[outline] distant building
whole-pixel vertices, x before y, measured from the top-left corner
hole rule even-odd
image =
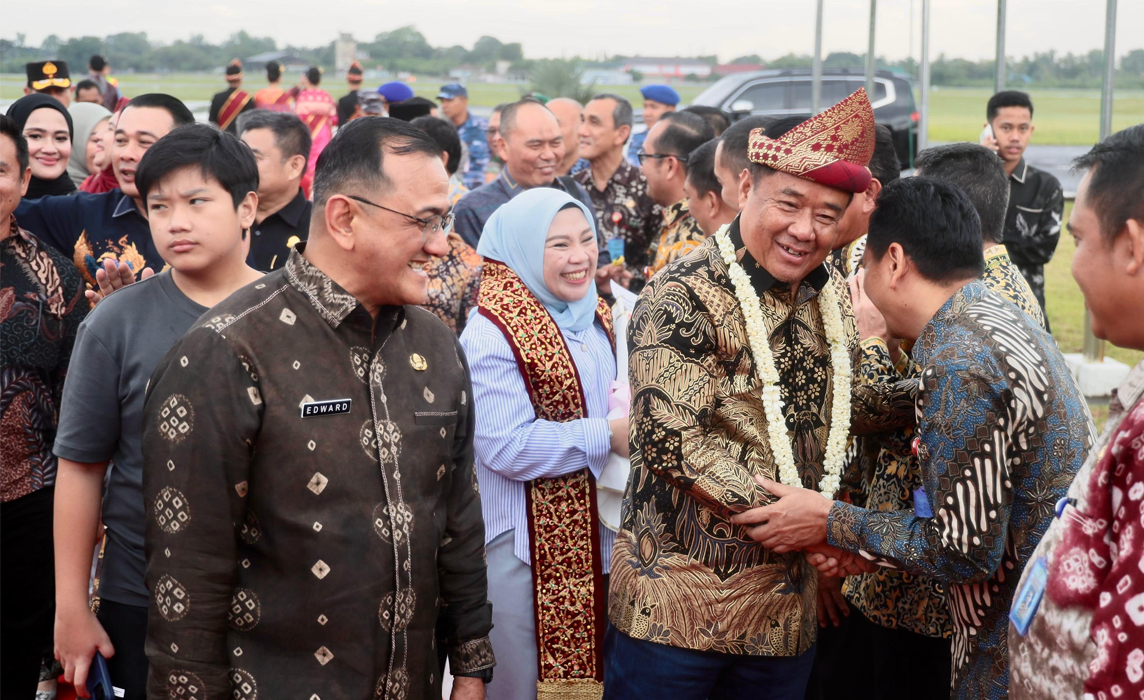
[[[357,59],[357,45],[352,35],[347,33],[341,33],[335,43],[335,70],[339,73],[343,73],[348,70],[353,61]]]
[[[766,69],[765,64],[750,63],[748,64],[720,64],[714,67],[714,73],[720,77],[734,74],[758,71]]]
[[[243,59],[244,68],[246,72],[263,71],[267,63],[274,61],[281,63],[286,70],[306,70],[310,64],[296,55],[287,51],[271,51],[251,56]]]
[[[643,75],[644,79],[648,81],[663,80],[682,80],[691,74],[701,78],[706,78],[712,75],[713,69],[711,65],[701,60],[675,57],[670,58],[656,57],[636,57],[626,60],[621,68],[623,72],[635,71]]]
[[[585,67],[581,77],[581,83],[584,85],[594,84],[601,85],[629,85],[633,83],[631,74],[618,68],[598,67]]]

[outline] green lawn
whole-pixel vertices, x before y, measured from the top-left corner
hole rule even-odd
[[[1029,91],[1035,109],[1033,142],[1042,145],[1089,145],[1099,140],[1100,92],[1095,90],[1034,90]],[[985,122],[985,108],[992,91],[987,89],[938,88],[930,92],[930,140],[935,141],[977,141]],[[1113,132],[1144,121],[1144,91],[1122,90],[1114,94]]]
[[[1063,352],[1081,352],[1082,348],[1085,310],[1083,297],[1071,273],[1071,261],[1075,248],[1072,237],[1064,230],[1053,261],[1045,269],[1046,287],[1046,303],[1053,334]],[[1144,352],[1123,349],[1106,343],[1106,356],[1132,366],[1144,358]],[[1067,202],[1063,219],[1067,222],[1073,203]]]

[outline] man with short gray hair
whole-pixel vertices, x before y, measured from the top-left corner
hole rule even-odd
[[[624,156],[624,145],[630,136],[633,120],[633,107],[627,99],[615,94],[603,93],[596,95],[584,108],[578,133],[580,155],[591,165],[573,176],[589,194],[596,209],[597,226],[608,246],[613,265],[623,265],[619,280],[638,293],[646,281],[644,269],[649,263],[648,248],[660,231],[662,215],[659,207],[648,194],[647,181],[640,169],[631,164]]]
[[[307,239],[312,206],[301,189],[301,180],[306,171],[312,141],[309,129],[294,114],[265,110],[254,110],[240,116],[237,121],[238,135],[253,152],[259,170],[258,209],[256,220],[251,232],[248,265],[267,273],[284,265],[292,248]]]

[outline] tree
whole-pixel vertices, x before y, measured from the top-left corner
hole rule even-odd
[[[494,62],[499,58],[503,45],[498,39],[488,36],[482,36],[476,42],[473,49],[468,58],[470,63],[483,65]]]
[[[743,56],[736,58],[731,61],[731,64],[738,65],[746,64],[751,65],[764,64],[765,62],[758,54],[752,54],[751,55]]]
[[[551,59],[539,61],[532,73],[530,91],[541,93],[550,97],[569,97],[583,104],[588,102],[595,93],[595,80],[587,84],[582,84],[583,68],[579,60]]]

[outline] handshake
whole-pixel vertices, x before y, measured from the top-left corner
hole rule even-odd
[[[732,523],[744,526],[749,537],[779,554],[802,550],[808,561],[823,575],[829,577],[849,576],[872,571],[877,568],[875,564],[861,555],[845,551],[831,545],[827,541],[829,514],[834,502],[809,489],[789,487],[757,475],[755,481],[779,500],[771,504],[742,512],[730,518]]]

